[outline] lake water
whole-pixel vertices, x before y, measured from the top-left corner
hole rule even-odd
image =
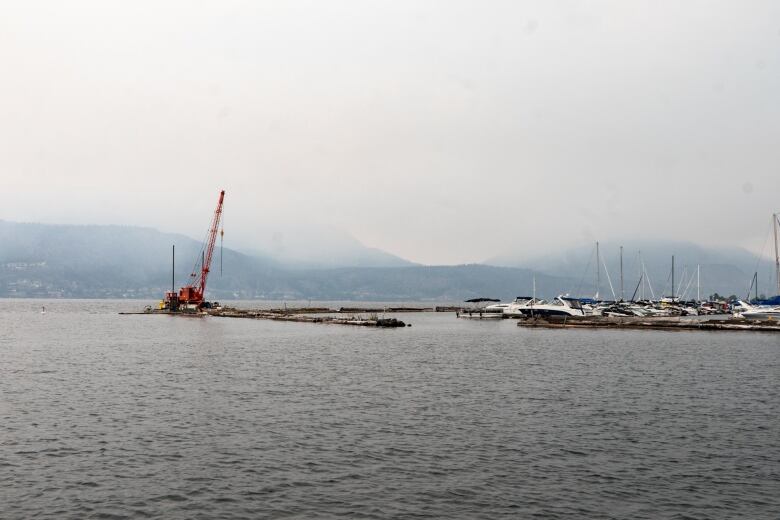
[[[0,300],[0,518],[361,518],[780,518],[780,334],[740,333],[521,329],[513,321],[483,322],[456,319],[453,314],[410,314],[398,316],[414,326],[392,330],[218,318],[192,319],[161,316],[119,316],[117,311],[141,309],[147,302]]]

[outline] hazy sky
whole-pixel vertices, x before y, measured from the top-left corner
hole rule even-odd
[[[780,2],[652,1],[577,2],[469,1],[136,1],[2,1],[0,7],[0,174],[3,198],[0,218],[19,221],[133,224],[203,236],[220,187],[226,189],[226,245],[249,247],[257,236],[304,225],[345,230],[366,244],[424,263],[474,262],[510,250],[546,251],[587,240],[632,237],[688,239],[705,244],[762,247],[772,211],[780,210]]]

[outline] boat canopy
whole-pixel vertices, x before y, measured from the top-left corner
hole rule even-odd
[[[559,299],[568,303],[570,307],[571,307],[575,309],[582,309],[582,305],[580,299],[578,298],[567,297],[561,296]]]

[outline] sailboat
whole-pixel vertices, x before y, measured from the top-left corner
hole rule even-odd
[[[780,249],[778,245],[778,227],[780,227],[780,219],[777,213],[772,214],[772,222],[774,238],[775,260],[775,279],[777,286],[777,295],[764,303],[772,305],[780,305]]]
[[[758,272],[754,273],[746,298],[749,302],[750,295],[750,291],[755,288],[756,297],[754,301],[756,306],[741,300],[733,307],[732,311],[735,316],[749,319],[766,320],[770,320],[780,319],[780,246],[778,243],[778,227],[780,227],[780,219],[777,213],[772,214],[772,230],[774,237],[775,261],[775,273],[778,295],[765,300],[758,300]]]
[[[780,306],[780,245],[778,242],[778,230],[780,227],[780,215],[773,213],[772,216],[772,230],[774,237],[775,263],[775,271],[776,295],[767,299],[755,302],[765,306]],[[757,280],[755,279],[757,275],[753,275],[757,286]]]

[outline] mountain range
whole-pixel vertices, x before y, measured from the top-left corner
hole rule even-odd
[[[219,247],[215,253],[207,290],[210,299],[331,300],[380,301],[459,301],[475,297],[511,298],[532,293],[535,284],[537,296],[548,297],[563,293],[592,296],[596,289],[595,255],[591,245],[535,257],[500,256],[478,264],[447,266],[422,266],[346,238],[343,247],[331,247],[326,258],[303,259],[260,250],[243,252]],[[148,228],[117,226],[32,224],[0,221],[0,297],[134,298],[157,299],[171,287],[171,245],[176,244],[175,288],[185,284],[203,244],[183,235],[164,233]],[[716,293],[741,295],[747,291],[753,271],[768,272],[772,265],[744,250],[707,248],[688,243],[653,243],[641,250],[646,272],[656,294],[668,294],[671,253],[676,254],[678,295],[688,285],[688,296],[695,296],[696,281],[689,276],[701,264],[701,295]],[[600,296],[612,297],[606,273],[619,294],[619,271],[616,244],[604,243],[600,249],[602,261]],[[638,243],[624,243],[624,295],[630,297],[639,279]],[[769,293],[769,278],[760,273],[761,290]]]
[[[574,292],[588,292],[594,295],[598,283],[601,297],[612,298],[614,289],[616,297],[620,298],[620,248],[623,247],[624,297],[630,300],[635,290],[639,297],[643,289],[646,297],[672,294],[672,256],[675,263],[675,294],[695,298],[698,286],[702,296],[717,293],[745,297],[754,273],[758,272],[759,292],[774,294],[776,285],[773,262],[758,257],[745,249],[733,247],[705,247],[691,242],[671,241],[640,241],[633,239],[619,242],[607,241],[599,244],[599,270],[596,274],[596,244],[585,244],[556,253],[529,255],[521,252],[499,256],[485,260],[484,264],[526,268],[535,268],[544,273],[576,279],[577,283]]]
[[[320,269],[350,267],[396,267],[418,265],[400,257],[379,249],[367,247],[352,236],[342,230],[314,223],[305,227],[286,225],[282,224],[269,228],[262,224],[256,225],[256,233],[250,238],[251,247],[237,249],[249,255],[272,260],[288,269]]]

